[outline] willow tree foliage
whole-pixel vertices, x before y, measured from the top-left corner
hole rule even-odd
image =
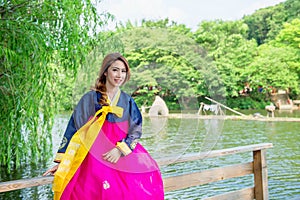
[[[95,1],[85,0],[43,0],[45,1],[33,0],[28,1],[20,0],[0,0],[0,7],[0,118],[0,162],[1,166],[8,166],[8,170],[11,166],[18,167],[23,162],[29,161],[34,163],[43,158],[47,158],[47,155],[51,155],[51,131],[53,116],[57,105],[59,94],[63,94],[64,91],[58,90],[59,81],[62,80],[60,72],[67,71],[72,75],[76,74],[78,68],[84,60],[87,53],[95,43],[94,38],[99,30],[110,16],[105,14],[101,15],[97,13]]]

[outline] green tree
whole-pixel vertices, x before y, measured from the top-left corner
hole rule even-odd
[[[274,40],[277,35],[283,27],[284,22],[289,22],[295,18],[299,18],[300,14],[300,2],[297,0],[287,0],[274,6],[272,6],[257,10],[256,12],[243,18],[244,22],[248,25],[249,29],[249,34],[248,39],[255,39],[259,45],[263,44],[269,41]]]
[[[143,104],[144,100],[138,100],[143,98],[148,100],[148,105],[153,103],[154,96],[158,91],[158,87],[161,96],[166,99],[173,109],[181,109],[177,106],[182,106],[182,109],[190,107],[192,104],[194,108],[198,105],[195,99],[201,95],[205,95],[211,92],[215,92],[215,94],[219,94],[213,87],[218,88],[221,83],[217,83],[216,73],[207,73],[214,68],[209,67],[210,63],[203,48],[195,42],[184,26],[178,25],[169,26],[164,28],[160,24],[158,28],[155,23],[147,23],[147,26],[133,27],[128,26],[124,29],[120,29],[118,36],[124,44],[126,54],[132,68],[133,73],[132,80],[126,85],[133,91],[139,88],[146,88],[143,86],[153,86],[157,89],[153,91],[140,90],[136,99]],[[215,81],[217,84],[209,84],[210,81]]]
[[[247,36],[248,26],[245,24],[240,20],[236,21],[231,21],[216,20],[212,21],[205,21],[201,22],[198,28],[194,33],[194,37],[197,43],[201,45],[203,47],[210,53],[218,48],[220,43],[221,42],[227,37],[232,35],[236,35],[237,34],[242,36],[240,37],[246,38]]]
[[[290,72],[297,75],[298,85],[299,88],[300,86],[300,20],[298,19],[294,19],[289,23],[285,23],[283,28],[279,33],[275,39],[269,43],[274,46],[283,48],[290,52],[285,59],[289,61],[288,62]],[[292,93],[292,97],[298,98],[299,94],[299,90],[293,90]]]
[[[281,44],[281,46],[289,46],[295,48],[296,51],[300,51],[300,19],[294,19],[289,23],[285,23],[283,26],[283,28],[276,37],[275,40],[276,44],[279,45]]]
[[[242,89],[244,85],[244,82],[248,81],[248,76],[245,71],[248,66],[253,60],[256,54],[256,50],[257,46],[255,40],[246,40],[248,27],[241,21],[225,21],[215,20],[217,21],[205,22],[201,23],[198,30],[194,33],[197,42],[204,46],[208,51],[208,55],[212,58],[217,68],[219,74],[224,85],[226,89],[226,93],[224,94],[227,98],[236,97],[238,96],[238,91]]]
[[[259,46],[258,55],[253,62],[249,66],[248,71],[251,83],[252,83],[253,87],[258,87],[259,85],[263,86],[267,91],[272,87],[279,89],[289,90],[298,95],[300,91],[299,82],[299,78],[295,70],[293,70],[294,65],[297,58],[297,53],[293,49],[289,47],[276,47],[266,44]]]
[[[75,75],[78,67],[84,61],[85,56],[96,43],[95,38],[97,32],[104,24],[110,15],[99,15],[96,11],[95,5],[89,0],[66,0],[62,1],[56,0],[49,0],[41,1],[35,0],[29,1],[15,0],[13,1],[1,1],[0,6],[0,91],[1,94],[0,103],[1,110],[0,115],[0,125],[1,129],[0,144],[0,149],[1,155],[0,162],[2,166],[8,166],[8,170],[11,166],[20,166],[21,162],[25,161],[37,162],[39,159],[46,158],[51,148],[51,130],[54,111],[57,107],[57,97],[64,91],[57,91],[59,82],[65,78],[59,74],[65,70],[73,76]]]

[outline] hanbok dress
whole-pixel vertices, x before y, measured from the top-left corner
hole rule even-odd
[[[102,106],[98,103],[102,94],[95,91],[89,91],[82,97],[75,109],[70,119],[59,149],[56,155],[55,161],[60,163],[59,167],[55,174],[53,183],[54,199],[71,200],[107,200],[111,199],[116,200],[133,200],[137,199],[150,200],[160,200],[164,199],[164,193],[162,177],[158,166],[156,162],[138,141],[142,133],[142,116],[137,106],[132,97],[125,93],[119,90],[114,99],[109,102],[110,106]],[[118,162],[114,164],[104,160],[101,156],[116,146],[123,153]]]

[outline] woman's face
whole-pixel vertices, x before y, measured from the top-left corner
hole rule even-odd
[[[112,64],[107,70],[104,74],[106,77],[106,86],[110,88],[118,87],[122,85],[124,82],[126,78],[127,72],[125,65],[122,61],[118,60],[113,63]]]

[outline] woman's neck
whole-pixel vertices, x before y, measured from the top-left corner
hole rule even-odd
[[[110,87],[112,88],[108,87],[107,88],[107,92],[106,92],[108,96],[109,99],[112,100],[113,100],[114,96],[115,96],[119,89],[119,87]]]

